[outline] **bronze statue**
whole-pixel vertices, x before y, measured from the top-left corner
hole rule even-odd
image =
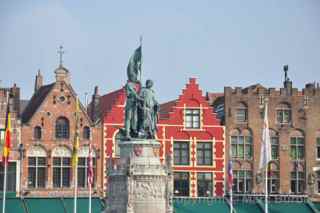
[[[159,109],[159,105],[155,98],[155,94],[152,88],[153,86],[153,81],[151,80],[147,80],[146,82],[146,86],[140,90],[140,96],[142,99],[140,106],[142,113],[141,126],[140,124],[139,136],[142,137],[150,138],[154,138],[154,137],[156,133],[156,126],[158,118],[157,119],[157,114]]]
[[[125,87],[126,94],[125,119],[125,128],[122,132],[127,140],[129,140],[132,138],[154,138],[156,133],[157,114],[159,110],[159,105],[155,98],[154,92],[152,88],[153,84],[152,80],[147,80],[145,88],[141,88],[141,84],[137,77],[140,76],[141,81],[141,73],[142,55],[141,46],[136,49],[134,53],[130,58],[129,63],[127,67],[127,73],[128,79],[127,83]]]

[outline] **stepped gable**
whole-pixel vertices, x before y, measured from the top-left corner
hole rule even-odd
[[[31,99],[28,104],[24,110],[22,114],[22,123],[27,123],[43,102],[49,93],[52,89],[54,87],[55,83],[51,83],[53,84],[46,85],[39,88],[33,95]]]
[[[209,105],[208,101],[207,101],[205,96],[202,95],[202,91],[199,87],[198,83],[196,82],[196,78],[190,78],[186,86],[182,91],[182,93],[177,100],[172,101],[165,103],[160,106],[160,116],[159,123],[170,123],[175,124],[184,123],[181,119],[182,117],[176,112],[178,108],[184,108],[186,104],[189,108],[202,106],[201,107],[206,110],[214,116],[206,116],[204,123],[211,125],[219,125],[220,121],[217,117],[216,113],[214,113],[213,107]]]
[[[104,123],[123,123],[124,117],[123,113],[125,104],[125,92],[124,88],[122,88],[107,94],[101,97],[101,103],[100,105],[103,119],[104,118]]]

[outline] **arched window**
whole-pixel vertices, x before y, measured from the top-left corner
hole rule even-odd
[[[304,193],[305,189],[305,172],[304,165],[301,163],[297,161],[294,161],[292,165],[291,174],[291,192],[296,194],[300,194]]]
[[[233,165],[233,191],[236,193],[248,193],[252,191],[252,181],[253,175],[252,170],[252,166],[248,163],[245,164],[240,166],[238,162],[238,166],[237,164]]]
[[[67,118],[63,117],[59,117],[56,121],[56,125],[55,130],[56,139],[69,139],[69,122]]]
[[[84,146],[79,149],[78,158],[78,186],[83,188],[87,188],[88,186],[88,178],[89,160],[89,146]],[[93,149],[92,151],[92,155],[93,171],[93,186],[95,185],[96,175],[96,153]]]
[[[277,132],[271,129],[270,128],[269,135],[270,133],[271,145],[271,154],[272,160],[277,160],[279,157],[279,137]]]
[[[279,181],[279,168],[277,164],[272,162],[269,164],[268,173],[268,187],[269,193],[278,193],[279,191],[280,182]]]
[[[252,147],[253,142],[252,141],[252,135],[250,131],[246,129],[241,132],[239,131],[241,130],[232,130],[231,133],[231,144],[232,154],[232,158],[243,159],[252,159],[253,154]]]
[[[289,124],[291,121],[291,106],[287,103],[282,103],[278,105],[276,109],[277,115],[277,120],[278,124]]]
[[[38,146],[34,146],[27,150],[28,164],[28,187],[31,188],[45,188],[46,183],[47,179],[47,156],[46,152],[42,147]]]
[[[292,132],[291,131],[290,138],[290,154],[291,160],[302,160],[304,159],[305,151],[305,145],[304,134],[300,131],[296,130]]]
[[[53,171],[53,187],[56,188],[70,187],[71,177],[71,152],[68,148],[61,146],[55,148],[52,152],[53,162],[53,167],[52,165]]]
[[[236,122],[239,123],[243,123],[247,122],[248,118],[248,108],[246,104],[241,102],[242,103],[239,103],[236,109]]]
[[[36,126],[34,129],[34,133],[33,134],[34,140],[41,140],[42,136],[42,130],[40,126]]]
[[[90,128],[87,126],[86,125],[83,129],[83,139],[88,140],[90,140],[90,134],[91,136]]]

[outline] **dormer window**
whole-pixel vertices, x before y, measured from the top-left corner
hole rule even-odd
[[[200,109],[185,109],[185,128],[192,129],[199,129],[200,127]]]

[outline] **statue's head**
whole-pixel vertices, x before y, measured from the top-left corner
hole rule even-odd
[[[153,84],[153,81],[149,79],[146,81],[146,88],[152,88]]]

